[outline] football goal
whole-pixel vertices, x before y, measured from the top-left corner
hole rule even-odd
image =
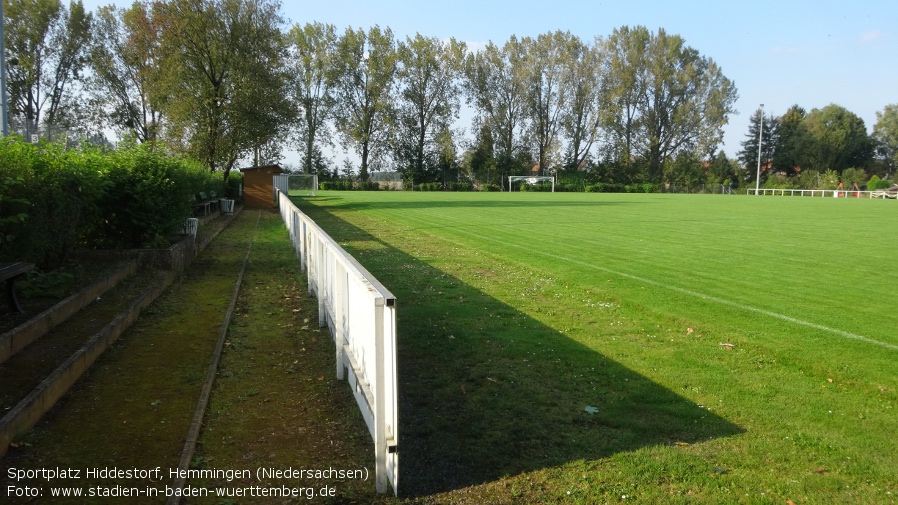
[[[289,196],[316,196],[318,187],[318,176],[314,174],[280,174],[274,176],[274,185],[276,189],[285,193]]]
[[[554,192],[555,188],[555,178],[552,176],[508,176],[509,184],[509,191],[522,190],[522,186],[525,184],[529,186],[535,186],[537,185],[551,183],[551,191]]]

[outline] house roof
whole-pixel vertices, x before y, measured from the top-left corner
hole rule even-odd
[[[263,170],[278,173],[284,173],[283,169],[277,164],[269,164],[271,165],[256,166],[252,167],[240,168],[240,172],[254,171],[259,170]]]

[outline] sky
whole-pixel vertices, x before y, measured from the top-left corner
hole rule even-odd
[[[779,116],[795,103],[808,111],[835,103],[860,116],[871,132],[878,112],[898,101],[898,4],[895,0],[811,1],[777,0],[734,1],[671,1],[479,0],[423,1],[306,0],[283,2],[282,12],[291,25],[316,21],[335,25],[340,33],[347,28],[390,27],[398,40],[420,35],[463,41],[475,49],[491,41],[501,46],[511,35],[532,37],[557,30],[568,31],[584,40],[609,36],[616,27],[642,25],[655,32],[661,27],[670,34],[677,34],[701,54],[714,60],[738,89],[737,111],[725,128],[723,149],[732,159],[748,133],[749,118],[763,103],[765,112]],[[87,1],[83,2],[88,10],[111,3],[127,6],[130,2]],[[470,130],[470,112],[466,112],[457,126]]]

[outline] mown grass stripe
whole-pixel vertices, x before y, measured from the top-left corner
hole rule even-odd
[[[537,242],[551,247],[551,243],[564,241],[557,225],[554,229],[556,233],[549,239],[533,238],[527,241],[531,246],[498,238],[516,232],[509,232],[504,217],[494,217],[495,223],[487,226],[491,235],[473,232],[471,214],[464,218],[434,211],[418,211],[411,213],[392,209],[388,211],[377,211],[382,215],[388,215],[400,222],[417,222],[420,227],[448,238],[444,230],[451,229],[451,233],[465,236],[550,259],[563,261],[569,264],[622,277],[643,284],[664,289],[736,309],[761,315],[849,339],[863,342],[892,350],[898,350],[898,345],[853,332],[749,304],[660,281],[573,258],[569,256],[552,253],[531,245]],[[654,236],[651,243],[644,246],[652,252],[651,262],[659,254],[665,254],[671,264],[684,261],[708,263],[707,254],[697,257],[671,256],[670,249],[679,243],[670,240],[660,245]],[[631,242],[646,234],[633,232],[629,234],[631,243],[623,245],[618,256],[633,264],[648,263],[650,258],[640,259]],[[568,249],[585,253],[591,243],[587,237],[580,242],[571,244]],[[763,258],[765,253],[746,248],[745,254],[757,259]],[[561,228],[570,228],[575,235],[578,231],[571,225],[561,224]],[[811,286],[814,282],[802,279],[798,284]],[[689,270],[700,276],[706,275],[700,270]],[[787,262],[799,262],[798,258],[789,258]],[[815,239],[814,234],[804,233],[808,238]],[[734,249],[721,246],[718,250]],[[714,274],[706,274],[710,278]]]
[[[494,238],[469,232],[462,232],[479,239],[489,241],[508,247],[512,247],[531,253],[563,261],[583,267],[600,271],[656,287],[666,289],[701,299],[774,318],[791,323],[835,334],[843,337],[876,345],[893,350],[898,350],[898,346],[846,331],[767,310],[681,287],[657,281],[636,275],[618,271],[590,263],[528,247],[518,244],[502,241]]]

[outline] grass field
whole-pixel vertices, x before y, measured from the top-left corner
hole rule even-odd
[[[898,242],[898,208],[892,201],[742,196],[502,193],[320,192],[317,197],[294,200],[398,297],[399,336],[401,495],[435,503],[729,503],[895,503],[898,499],[898,331],[895,259]]]

